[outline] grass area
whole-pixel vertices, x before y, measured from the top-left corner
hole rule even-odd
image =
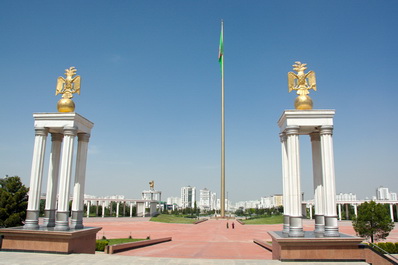
[[[171,215],[164,214],[160,214],[160,215],[151,218],[150,221],[156,222],[169,223],[175,223],[188,224],[192,224],[198,220],[194,218],[188,218]]]
[[[273,215],[275,216],[256,218],[244,220],[245,219],[240,220],[245,224],[247,225],[254,224],[279,224],[283,223],[283,215]]]
[[[124,243],[134,242],[138,241],[147,240],[145,239],[137,239],[131,238],[133,239],[127,238],[120,238],[118,239],[107,239],[107,241],[109,241],[108,245],[114,245]]]

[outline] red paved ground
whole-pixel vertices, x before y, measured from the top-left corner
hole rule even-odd
[[[166,237],[172,237],[172,241],[142,248],[119,253],[119,255],[124,255],[154,257],[185,258],[232,259],[272,259],[272,253],[253,243],[253,239],[261,239],[265,241],[272,241],[267,231],[282,231],[282,225],[241,225],[235,221],[235,229],[231,229],[232,220],[229,221],[229,229],[226,228],[227,220],[210,220],[196,225],[180,224],[169,224],[152,222],[146,221],[149,219],[133,218],[89,218],[84,220],[85,226],[101,226],[103,228],[96,237],[100,238],[103,236],[110,238],[127,238],[130,234],[134,238],[145,238],[149,235],[152,239]],[[345,234],[356,235],[350,222],[344,221],[339,223],[340,232]],[[393,242],[398,242],[398,228],[395,228],[390,234],[388,241]],[[304,230],[309,231],[314,230],[314,222],[311,220],[304,220]]]

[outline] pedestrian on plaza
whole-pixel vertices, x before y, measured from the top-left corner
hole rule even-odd
[[[229,223],[227,221],[226,226],[226,228],[229,229]]]
[[[234,225],[235,226],[233,221],[232,224],[232,229],[234,229]]]

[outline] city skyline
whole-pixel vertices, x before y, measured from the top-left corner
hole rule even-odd
[[[360,199],[369,196],[381,185],[396,192],[398,165],[398,140],[395,136],[398,126],[395,115],[395,100],[398,94],[395,77],[398,39],[396,34],[398,2],[389,0],[381,3],[376,1],[358,2],[335,1],[326,3],[310,1],[298,6],[295,1],[273,2],[253,1],[250,5],[237,1],[198,2],[160,1],[143,2],[71,1],[66,5],[60,2],[5,1],[0,12],[0,32],[5,38],[0,42],[3,110],[0,115],[3,126],[0,132],[0,175],[19,175],[25,185],[29,185],[34,135],[33,112],[56,112],[56,104],[60,97],[55,95],[56,80],[68,67],[75,66],[82,79],[81,94],[74,97],[77,112],[94,123],[89,145],[85,193],[100,196],[123,194],[127,197],[138,197],[148,186],[148,181],[153,180],[162,192],[163,198],[178,194],[181,186],[190,185],[220,193],[220,166],[221,74],[217,56],[220,33],[220,20],[224,20],[226,151],[226,191],[232,201],[248,200],[282,193],[281,150],[277,121],[285,109],[293,109],[295,95],[287,91],[287,74],[296,60],[305,63],[316,73],[318,91],[310,92],[316,109],[335,109],[334,148],[337,193],[354,192]],[[312,169],[310,141],[307,136],[300,140],[302,189],[307,199],[313,197]],[[42,192],[46,190],[44,177]],[[47,176],[47,161],[44,172]]]

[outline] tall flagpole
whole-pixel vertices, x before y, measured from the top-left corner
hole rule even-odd
[[[221,72],[222,76],[221,83],[221,134],[221,198],[220,203],[221,213],[221,217],[225,217],[225,103],[224,98],[225,94],[224,91],[224,63],[223,40],[223,30],[224,26],[223,23],[223,19],[221,22],[220,50],[221,62]]]

